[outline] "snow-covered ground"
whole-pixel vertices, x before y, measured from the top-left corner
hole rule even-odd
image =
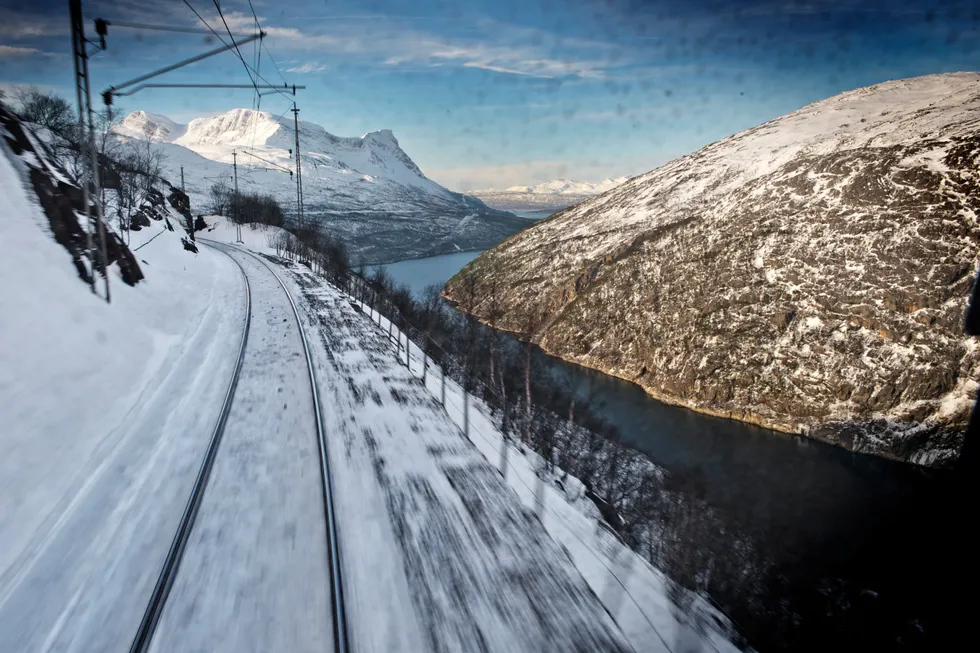
[[[48,233],[48,223],[14,163],[0,151],[0,239],[6,244],[0,272],[0,471],[0,651],[97,651],[126,649],[135,632],[191,488],[233,368],[243,324],[243,287],[240,272],[225,255],[205,249],[196,255],[182,249],[178,232],[160,232],[160,224],[132,234],[134,251],[147,277],[135,287],[123,285],[112,267],[113,301],[109,306],[79,279],[66,252]]]
[[[302,342],[290,304],[275,276],[260,262],[245,253],[230,252],[246,270],[251,289],[252,319],[241,374],[217,458],[173,587],[161,617],[151,651],[325,651],[333,647],[326,529],[324,524],[316,422]]]
[[[318,323],[322,336],[317,346],[323,383],[334,396],[334,405],[372,416],[367,424],[349,419],[347,410],[338,411],[333,427],[344,434],[344,474],[352,475],[343,486],[348,492],[357,483],[358,499],[346,508],[348,520],[355,514],[359,526],[373,540],[392,537],[379,506],[387,502],[390,518],[425,504],[412,492],[405,498],[406,487],[391,489],[390,484],[412,487],[413,479],[426,478],[425,495],[439,490],[433,479],[448,483],[470,511],[468,500],[477,501],[480,510],[491,514],[489,495],[503,492],[524,507],[522,513],[541,525],[574,565],[636,651],[709,651],[736,650],[722,634],[731,626],[701,598],[694,596],[692,614],[681,614],[667,597],[667,579],[599,524],[597,509],[579,493],[575,501],[536,473],[544,466],[536,455],[506,448],[483,403],[469,398],[470,442],[462,436],[464,394],[456,383],[447,379],[445,408],[441,404],[441,374],[430,369],[426,377],[427,398],[420,397],[422,370],[421,350],[413,344],[412,372],[404,364],[404,347],[397,352],[387,336],[388,320],[367,308],[355,312],[351,301],[298,265],[289,269],[303,293],[302,308],[315,314],[310,322]],[[437,534],[426,534],[425,515],[417,515],[396,529],[399,539],[406,529],[426,547],[435,544]],[[375,572],[387,583],[401,574],[398,569],[376,570],[351,570],[369,584]],[[380,486],[368,474],[351,471],[359,466],[366,470],[373,466]],[[490,646],[490,650],[510,650],[516,643],[499,640],[506,648]],[[341,538],[358,537],[345,525]],[[446,417],[456,424],[452,432],[445,432]],[[440,610],[431,618],[437,621],[444,612]],[[387,636],[381,628],[378,644]],[[538,539],[535,547],[548,547]],[[381,327],[368,320],[371,314]],[[522,555],[531,556],[530,546]],[[452,497],[448,487],[441,490]]]

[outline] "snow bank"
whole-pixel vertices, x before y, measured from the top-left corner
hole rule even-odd
[[[196,255],[182,249],[179,232],[161,232],[155,227],[132,233],[135,253],[147,278],[132,288],[120,282],[117,266],[111,266],[113,302],[108,304],[79,279],[67,251],[53,240],[43,213],[14,163],[0,149],[0,238],[5,246],[0,269],[0,467],[0,650],[119,650],[129,646],[188,494],[229,376],[242,323],[241,282],[237,268],[221,254],[205,251]]]
[[[699,596],[692,596],[690,612],[678,610],[668,596],[668,578],[627,547],[615,534],[603,527],[596,507],[579,492],[574,499],[546,477],[544,461],[532,451],[520,452],[506,444],[483,401],[468,396],[469,440],[490,464],[497,468],[523,505],[539,518],[552,538],[561,545],[605,607],[614,618],[636,651],[737,651],[725,634],[734,632],[727,619]],[[456,381],[446,378],[445,411],[462,430],[464,423],[464,393]],[[397,347],[401,365],[405,364],[405,335],[365,304],[360,304],[364,315],[373,319],[385,334],[391,327],[402,346]],[[426,387],[437,401],[441,401],[443,380],[440,371],[430,367],[425,376]],[[411,373],[420,380],[423,375],[422,349],[415,343],[411,343]],[[576,478],[568,478],[565,488],[582,487]]]

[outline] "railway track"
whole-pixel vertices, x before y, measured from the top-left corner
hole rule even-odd
[[[142,653],[149,650],[152,640],[180,567],[181,561],[201,505],[233,404],[244,360],[251,325],[252,295],[247,273],[241,263],[228,250],[250,256],[263,265],[275,277],[286,296],[293,312],[305,356],[315,421],[328,556],[334,648],[335,653],[348,653],[349,646],[340,557],[327,446],[321,411],[321,406],[310,349],[296,303],[282,279],[264,259],[250,252],[205,239],[198,240],[230,257],[240,269],[245,283],[246,318],[235,368],[201,466],[171,545],[130,649],[130,653]]]

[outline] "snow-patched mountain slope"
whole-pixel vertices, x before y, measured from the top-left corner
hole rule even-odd
[[[513,186],[503,190],[495,189],[472,191],[469,194],[479,198],[490,206],[505,210],[514,210],[544,208],[561,209],[575,204],[595,195],[603,193],[616,187],[627,181],[629,177],[609,178],[597,183],[585,182],[564,179],[559,179],[528,186]]]
[[[980,73],[957,73],[888,82],[844,93],[719,141],[545,220],[478,258],[447,285],[447,296],[459,300],[458,282],[468,274],[504,286],[502,327],[519,329],[528,310],[538,317],[537,339],[547,351],[639,383],[654,396],[706,412],[743,419],[790,432],[802,432],[855,449],[928,464],[944,463],[956,456],[980,373],[980,348],[961,332],[962,316],[980,248],[978,165],[980,161]],[[485,315],[490,306],[485,302],[463,308]]]
[[[373,131],[361,137],[336,137],[314,123],[299,121],[305,213],[350,244],[355,257],[364,257],[367,262],[382,262],[492,246],[528,223],[512,214],[489,208],[478,199],[452,192],[426,177],[400,146],[391,130]],[[295,131],[292,116],[278,118],[267,112],[236,108],[223,114],[195,119],[185,126],[142,111],[128,115],[116,132],[127,137],[148,138],[168,155],[165,167],[168,178],[179,179],[181,166],[195,213],[206,213],[208,191],[215,184],[233,185],[233,162],[237,159],[239,188],[243,191],[274,194],[289,215],[295,214],[296,189],[289,172],[295,170]]]
[[[135,138],[147,138],[156,142],[172,142],[179,138],[185,133],[187,126],[179,124],[164,116],[143,111],[136,111],[127,115],[116,128],[116,133]]]

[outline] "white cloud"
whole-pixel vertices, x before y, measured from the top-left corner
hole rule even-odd
[[[542,160],[492,166],[424,170],[426,175],[448,188],[462,192],[492,188],[503,189],[511,186],[536,184],[560,178],[583,180],[601,180],[609,177],[630,176],[645,172],[665,162],[661,160],[648,163],[633,164],[621,162],[607,164],[599,162],[589,163],[579,163],[563,161]]]
[[[476,68],[502,73],[532,76],[549,78],[553,76],[549,75],[543,75],[530,72],[506,68],[476,61],[468,61],[463,64],[463,67]],[[440,64],[432,64],[435,65],[442,65]]]
[[[311,73],[326,71],[329,67],[324,64],[320,64],[313,62],[308,62],[301,65],[292,67],[286,69],[286,72],[303,73]]]
[[[3,9],[3,19],[0,23],[0,38],[14,40],[38,37],[68,34],[68,20],[66,15],[63,19],[61,14],[55,15],[27,13],[17,10]]]
[[[0,58],[4,58],[25,57],[41,53],[35,48],[4,45],[0,45]]]
[[[412,64],[427,66],[448,65],[481,69],[504,74],[549,78],[558,77],[605,78],[608,67],[624,63],[609,55],[607,44],[583,41],[562,41],[537,30],[493,23],[482,24],[482,38],[452,38],[421,30],[415,24],[407,26],[398,21],[332,21],[323,29],[274,26],[260,16],[259,20],[266,34],[267,45],[277,51],[327,53],[364,56],[389,66]],[[225,12],[225,18],[231,31],[243,32],[255,29],[252,15],[239,12]],[[217,15],[207,14],[206,19],[223,27]],[[586,51],[590,56],[576,56],[572,52]]]

